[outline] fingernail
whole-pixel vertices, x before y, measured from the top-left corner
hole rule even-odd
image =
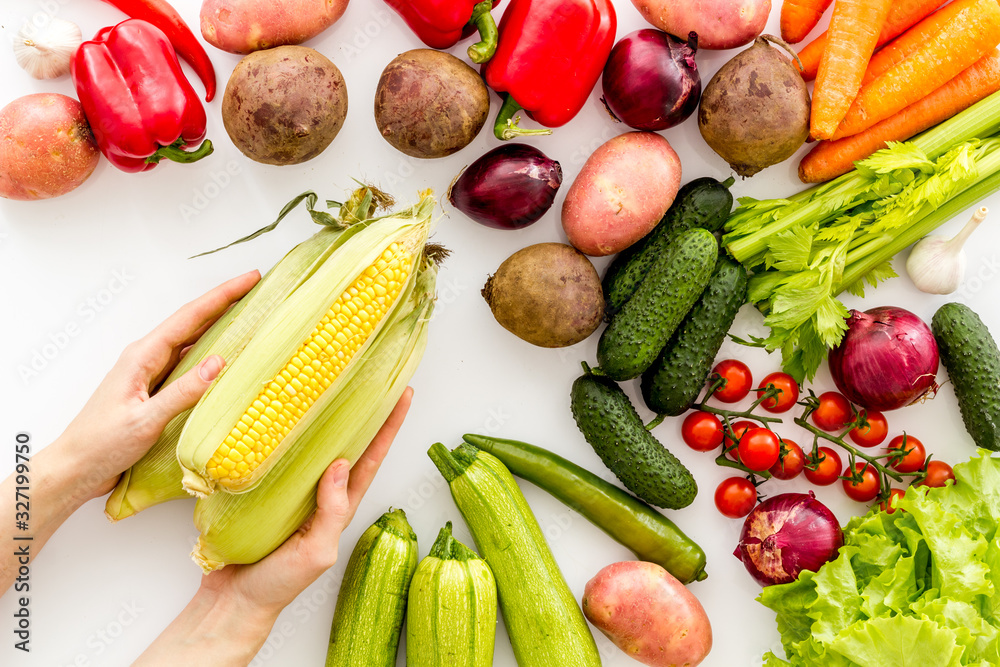
[[[346,486],[349,474],[349,466],[345,464],[339,464],[334,473],[334,485],[338,488],[342,488]]]
[[[199,368],[199,376],[206,382],[211,382],[219,375],[224,365],[224,361],[222,357],[218,355],[213,355],[203,360]]]

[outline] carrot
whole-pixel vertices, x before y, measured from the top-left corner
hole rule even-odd
[[[862,78],[891,5],[892,0],[836,0],[828,32],[827,44],[818,70],[811,107],[810,124],[811,135],[817,139],[830,139],[850,108],[861,87]]]
[[[916,52],[863,87],[848,112],[831,138],[837,139],[859,133],[912,104],[939,87],[984,56],[1000,43],[1000,4],[995,0],[979,0],[961,10],[936,33],[925,40]]]
[[[870,61],[863,80],[862,85],[867,84],[918,50],[924,42],[938,32],[961,11],[975,5],[977,0],[954,0],[914,25],[901,35],[876,52]]]
[[[892,141],[903,141],[945,120],[1000,89],[1000,53],[995,49],[945,84],[920,100],[860,133],[834,141],[821,141],[801,160],[798,171],[800,180],[805,183],[825,182],[850,171],[854,166],[854,162],[866,158]]]
[[[876,48],[881,47],[930,14],[942,4],[942,0],[899,0],[893,3],[876,43]],[[804,47],[798,54],[803,66],[802,71],[803,78],[808,81],[814,79],[816,76],[828,36],[826,31]]]
[[[800,42],[817,24],[832,0],[784,0],[780,16],[780,28],[782,39],[791,44]]]

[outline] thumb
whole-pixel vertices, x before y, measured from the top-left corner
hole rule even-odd
[[[148,406],[152,413],[151,418],[164,426],[171,419],[185,410],[193,407],[204,394],[225,365],[225,361],[220,355],[211,355],[177,379],[164,387],[148,400]]]

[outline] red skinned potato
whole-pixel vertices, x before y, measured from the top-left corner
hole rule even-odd
[[[771,0],[632,0],[633,4],[650,24],[675,36],[687,36],[692,30],[698,34],[698,48],[714,50],[734,48],[751,42],[764,30],[771,7]]]
[[[655,227],[673,201],[680,186],[681,174],[680,160],[666,139],[659,134],[648,132],[630,132],[614,138],[602,145],[589,157],[568,192],[562,208],[562,225],[570,243],[583,253],[593,256],[603,256],[619,252],[641,239]]]
[[[37,200],[55,197],[68,193],[83,183],[95,169],[100,157],[100,153],[85,117],[81,104],[75,99],[57,93],[38,93],[15,99],[0,110],[0,197],[19,200]]]
[[[237,54],[244,54],[277,46],[299,44],[319,34],[331,26],[343,15],[349,0],[282,0],[278,3],[271,0],[204,0],[200,14],[200,22],[202,34],[206,41],[219,49]]]
[[[651,667],[695,667],[708,655],[712,646],[712,632],[708,618],[701,604],[689,590],[659,565],[642,561],[626,561],[611,564],[599,571],[586,585],[581,605],[587,619],[632,658]]]

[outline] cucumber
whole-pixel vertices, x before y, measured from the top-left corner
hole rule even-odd
[[[416,568],[418,559],[417,538],[407,521],[403,509],[387,511],[362,534],[349,559],[338,596],[332,624],[326,663],[326,667],[394,667],[410,582]]]
[[[621,308],[635,292],[657,258],[668,253],[674,246],[680,233],[694,227],[701,227],[713,232],[720,230],[731,213],[734,201],[729,189],[735,179],[731,178],[722,183],[712,178],[702,177],[687,183],[679,190],[672,204],[659,224],[642,239],[617,255],[608,268],[602,282],[606,303],[605,317],[609,321]]]
[[[947,303],[939,308],[932,319],[932,330],[938,344],[939,354],[953,385],[964,424],[977,446],[994,451],[1000,451],[1000,352],[988,329],[975,312],[967,306],[957,303]]]
[[[696,481],[687,468],[662,445],[644,426],[629,399],[617,384],[607,378],[587,373],[574,381],[571,393],[571,409],[576,423],[588,442],[605,464],[630,491],[646,502],[660,507],[679,509],[691,504],[697,493]]]
[[[448,482],[453,498],[471,531],[480,553],[492,569],[497,585],[500,608],[518,667],[600,667],[601,662],[595,642],[581,609],[561,573],[537,521],[512,475],[497,458],[464,442],[451,452],[442,443],[435,443],[427,453]]]
[[[518,441],[465,433],[463,440],[497,457],[513,474],[537,485],[579,513],[615,540],[633,552],[639,560],[658,564],[684,584],[705,579],[705,552],[668,518],[647,504],[611,483],[559,456],[540,447]]]
[[[623,381],[637,377],[650,367],[708,283],[718,255],[718,244],[713,234],[706,229],[694,228],[681,233],[673,250],[654,264],[632,297],[613,318],[599,339],[597,357],[602,373],[617,381]]]
[[[452,525],[450,520],[439,534],[428,555],[418,564],[410,586],[407,607],[406,667],[490,667],[493,663],[495,637],[497,622],[497,590],[494,577],[487,563],[470,549],[452,536]]]
[[[641,389],[646,406],[655,413],[673,416],[680,415],[691,407],[697,399],[710,373],[714,360],[739,309],[746,300],[748,279],[746,268],[722,255],[718,260],[708,285],[652,366],[642,376]]]

